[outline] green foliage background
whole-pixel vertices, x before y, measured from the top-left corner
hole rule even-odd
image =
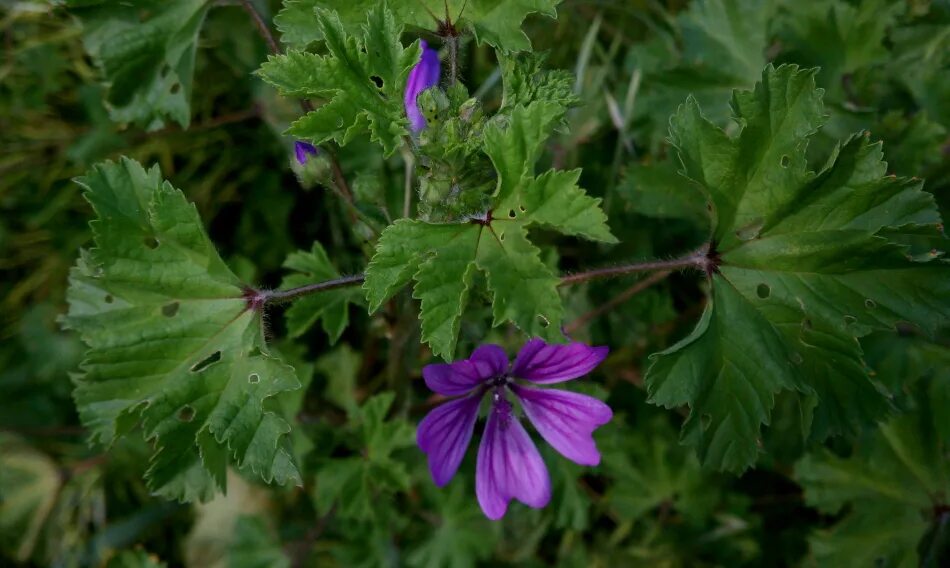
[[[947,249],[925,190],[946,218],[950,199],[950,3],[945,0],[735,0],[576,2],[555,2],[470,0],[459,52],[459,78],[485,111],[564,124],[512,167],[506,128],[491,123],[477,133],[499,149],[477,164],[503,179],[501,203],[518,211],[518,190],[555,183],[584,216],[527,215],[516,222],[534,223],[519,253],[554,283],[554,274],[650,258],[681,256],[716,234],[725,255],[758,271],[753,278],[734,267],[708,282],[697,272],[673,273],[597,317],[584,316],[637,284],[633,276],[561,288],[559,304],[534,288],[516,298],[516,284],[493,280],[492,255],[466,259],[447,247],[429,255],[455,259],[462,288],[433,295],[433,274],[408,274],[385,294],[346,289],[267,309],[263,328],[250,321],[220,341],[225,365],[231,345],[241,347],[238,369],[282,378],[257,394],[257,428],[275,437],[266,456],[231,430],[220,406],[206,412],[233,453],[198,463],[195,443],[211,454],[217,444],[206,434],[163,426],[161,407],[144,410],[142,423],[91,424],[84,407],[123,396],[81,382],[113,371],[122,322],[95,319],[96,254],[113,276],[108,235],[135,235],[136,249],[116,252],[146,264],[154,261],[147,238],[169,234],[195,246],[181,271],[213,265],[202,287],[284,289],[366,270],[381,231],[402,215],[406,155],[399,151],[402,78],[420,37],[441,45],[421,1],[389,2],[405,32],[393,58],[366,68],[389,89],[371,116],[349,115],[351,101],[333,100],[346,125],[302,115],[295,95],[334,100],[326,85],[307,86],[267,72],[268,49],[240,2],[132,2],[6,0],[0,6],[0,410],[0,564],[19,566],[607,566],[946,565],[950,560],[950,341],[946,270],[935,262],[897,280],[868,263],[863,282],[885,282],[895,291],[860,311],[822,313],[803,331],[813,351],[799,355],[804,370],[757,375],[772,359],[757,360],[748,392],[727,363],[745,353],[783,354],[788,336],[762,339],[767,325],[800,333],[798,316],[758,303],[754,314],[736,309],[733,295],[780,301],[788,281],[768,272],[783,263],[809,275],[862,258],[885,258],[898,242],[924,261]],[[543,449],[555,488],[551,505],[540,511],[514,504],[503,522],[488,522],[475,504],[472,451],[449,486],[436,489],[414,442],[414,426],[435,402],[421,380],[421,366],[492,340],[514,353],[525,338],[507,320],[537,335],[553,332],[531,319],[536,312],[563,318],[575,339],[611,346],[612,355],[581,388],[607,400],[617,417],[595,435],[604,457],[598,468],[580,468]],[[714,177],[689,161],[708,137],[713,148],[756,148],[784,131],[758,132],[751,95],[736,95],[746,139],[728,106],[734,89],[750,91],[771,62],[774,75],[818,67],[782,80],[816,83],[823,103],[789,143],[766,187],[795,195],[797,170],[821,171],[831,154],[904,204],[859,222],[869,205],[844,201],[740,224],[747,203],[713,227],[696,183]],[[325,30],[310,21],[315,5],[339,10],[341,33],[356,35],[374,2],[254,1],[287,48],[334,55]],[[864,231],[835,251],[791,261],[741,246],[750,227],[765,238],[788,218],[814,224],[820,213],[838,229]],[[136,224],[102,214],[111,204],[96,187],[127,187],[92,166],[105,160],[169,183]],[[518,99],[518,57],[495,49],[544,51],[543,68],[561,70],[530,95],[573,105],[561,115]],[[299,136],[334,140],[356,207],[334,192],[333,168],[325,154],[301,169],[294,161],[288,128]],[[143,280],[133,294],[118,298],[144,310],[172,309],[165,293],[193,293],[188,280]],[[457,171],[446,150],[442,163],[419,177],[424,197]],[[432,125],[446,123],[445,109],[466,98],[449,91],[444,100],[423,96]],[[841,310],[852,310],[839,288],[802,278],[816,297],[835,297]],[[71,312],[64,332],[68,282],[80,248],[96,247],[72,273]],[[720,423],[745,454],[703,434]],[[193,331],[223,312],[206,300]],[[394,224],[418,242],[442,237],[412,233],[418,221]],[[202,380],[225,385],[228,367],[217,365]],[[395,267],[422,260],[393,246]],[[90,201],[103,218],[94,244]],[[675,372],[685,366],[695,370],[687,389]],[[190,407],[187,423],[205,420],[205,409]],[[434,126],[426,135],[437,153],[442,132]],[[514,308],[500,312],[498,297],[507,290]],[[119,156],[161,169],[140,172]],[[775,401],[753,417],[756,400]],[[188,363],[201,371],[206,352]],[[518,308],[532,298],[537,312]],[[425,3],[441,16],[442,2]]]

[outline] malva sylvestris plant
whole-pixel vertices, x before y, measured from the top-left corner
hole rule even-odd
[[[597,466],[601,459],[592,437],[593,431],[611,420],[612,412],[606,404],[590,396],[557,389],[540,389],[529,385],[547,385],[576,379],[590,372],[607,356],[607,347],[589,347],[577,342],[564,345],[550,345],[539,339],[533,339],[524,345],[511,367],[503,348],[497,345],[484,345],[475,350],[470,358],[449,364],[431,364],[422,369],[426,385],[437,394],[456,398],[432,410],[418,426],[417,444],[427,455],[433,480],[439,487],[447,484],[458,469],[471,439],[482,400],[487,394],[490,404],[487,421],[478,452],[476,475],[476,492],[480,506],[487,517],[496,520],[504,516],[510,500],[514,498],[534,508],[546,506],[551,498],[551,486],[547,470],[539,452],[521,423],[509,398],[513,396],[539,434],[563,456],[581,465]]]
[[[266,220],[288,233],[277,239],[255,232],[270,253],[305,238],[306,249],[281,251],[283,281],[275,289],[256,284],[279,276],[256,271],[243,231],[222,258],[191,201],[158,171],[127,158],[99,162],[77,181],[94,212],[93,240],[71,269],[63,324],[89,346],[74,382],[76,411],[90,442],[106,447],[140,434],[151,446],[145,481],[152,496],[199,503],[225,492],[234,474],[311,498],[322,530],[336,522],[365,529],[431,519],[448,538],[475,516],[556,515],[557,530],[581,531],[594,512],[608,511],[619,542],[652,510],[679,506],[678,495],[717,480],[708,471],[739,473],[758,466],[800,485],[807,505],[835,515],[851,504],[855,527],[895,514],[889,499],[907,483],[900,465],[861,487],[897,487],[859,502],[829,470],[865,471],[877,461],[909,456],[916,492],[899,500],[919,513],[900,543],[912,549],[946,519],[945,424],[928,422],[931,402],[950,399],[942,382],[878,376],[875,342],[938,337],[950,319],[950,268],[939,207],[920,179],[897,176],[866,129],[838,140],[842,108],[854,107],[838,87],[793,50],[772,61],[765,56],[798,37],[787,29],[782,42],[766,42],[764,18],[733,23],[733,15],[768,9],[727,0],[696,2],[668,21],[684,39],[674,69],[654,61],[663,50],[596,49],[602,19],[579,42],[578,63],[565,62],[560,45],[547,58],[535,52],[522,24],[530,14],[539,31],[555,24],[557,2],[440,2],[429,2],[329,3],[287,0],[275,19],[279,39],[253,2],[239,2],[271,52],[249,79],[272,86],[283,101],[251,115],[287,127],[280,155],[310,166],[299,181],[328,189],[306,195],[318,208],[304,216],[291,198],[287,220]],[[146,9],[112,2],[65,3],[84,26],[84,45],[103,76],[104,105],[111,120],[156,131],[171,121],[188,128],[198,36],[213,2],[172,0]],[[611,349],[605,400],[548,386],[586,376]],[[680,430],[650,456],[638,455],[637,444],[671,422]],[[683,477],[668,481],[666,462],[641,470],[634,457],[675,462]],[[528,428],[566,459],[545,464]],[[706,87],[679,80],[696,74],[733,91],[730,98]],[[759,30],[740,35],[755,46],[720,46],[744,24]],[[821,533],[817,552],[847,549],[833,533]],[[460,467],[474,436],[478,445],[473,472]],[[637,422],[643,412],[662,414],[657,426]],[[472,480],[476,500],[454,498]],[[441,403],[430,410],[423,381]],[[634,492],[667,490],[655,500]],[[416,509],[411,521],[393,504]],[[663,483],[637,483],[655,473]],[[315,367],[330,380],[313,381]],[[459,60],[480,68],[469,74]]]

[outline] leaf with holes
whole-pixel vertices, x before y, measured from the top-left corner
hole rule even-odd
[[[934,380],[915,387],[916,409],[884,424],[873,435],[860,439],[850,457],[840,457],[825,449],[807,455],[795,465],[796,479],[804,487],[806,503],[825,514],[836,515],[845,510],[843,518],[830,528],[818,531],[810,539],[811,552],[816,566],[864,565],[903,566],[943,566],[947,558],[940,559],[940,549],[933,537],[943,530],[950,516],[947,499],[950,494],[950,468],[946,459],[945,401],[950,390],[944,381]]]
[[[331,344],[335,343],[349,324],[349,304],[362,304],[362,296],[358,289],[345,287],[299,298],[287,309],[286,314],[288,330],[291,336],[298,337],[304,333],[319,320],[325,333],[329,336]],[[321,244],[315,241],[310,252],[299,251],[289,255],[283,266],[294,271],[283,279],[282,288],[287,289],[339,278],[340,274],[331,262]]]
[[[686,175],[704,191],[713,207],[712,243],[711,301],[694,333],[655,357],[646,379],[652,402],[668,407],[689,404],[691,412],[682,432],[684,440],[697,448],[707,466],[739,471],[756,462],[760,425],[768,423],[776,392],[790,390],[817,397],[818,405],[807,419],[814,439],[856,430],[884,417],[890,405],[866,371],[857,338],[874,330],[888,330],[901,321],[913,322],[930,334],[950,317],[950,265],[937,259],[913,257],[893,239],[941,223],[932,196],[921,190],[921,182],[886,176],[880,145],[869,143],[866,136],[853,136],[837,149],[817,173],[807,168],[806,145],[824,121],[821,92],[814,84],[815,70],[769,66],[753,91],[737,91],[733,98],[733,113],[743,129],[733,138],[704,118],[695,100],[689,99],[671,120],[671,140],[677,148]]]
[[[134,122],[152,130],[160,129],[169,118],[186,128],[190,122],[190,105],[197,40],[204,19],[212,3],[205,0],[171,0],[130,3],[107,0],[97,1],[75,0],[67,4],[83,23],[83,44],[101,71],[108,90],[106,101],[112,120],[119,122]]]
[[[560,0],[417,0],[409,2],[392,2],[392,10],[397,22],[402,25],[425,30],[437,28],[435,17],[443,21],[447,15],[457,27],[473,34],[478,44],[487,44],[504,51],[523,51],[531,48],[530,41],[521,29],[522,24],[528,16],[535,13],[552,18],[557,16],[555,8]],[[282,41],[295,48],[303,48],[311,43],[325,39],[325,33],[314,14],[315,8],[322,7],[338,11],[343,26],[349,31],[356,32],[368,12],[381,3],[376,0],[286,0],[283,8],[275,18],[275,23],[282,34]]]
[[[553,341],[558,339],[562,312],[561,302],[556,289],[559,280],[540,259],[540,251],[527,240],[524,223],[508,219],[489,220],[458,223],[435,224],[412,220],[399,220],[384,231],[367,271],[364,287],[372,312],[411,280],[415,280],[414,297],[421,300],[422,340],[430,344],[434,353],[448,360],[453,357],[462,314],[466,306],[469,289],[475,270],[484,271],[492,298],[494,326],[510,321],[530,335],[543,335]]]
[[[295,121],[287,132],[293,136],[320,144],[331,139],[344,146],[357,135],[368,130],[373,140],[382,146],[387,156],[394,152],[408,132],[402,97],[409,72],[419,59],[421,52],[418,42],[406,50],[399,41],[402,29],[385,3],[378,3],[369,13],[360,33],[352,34],[346,31],[337,12],[315,7],[316,23],[323,37],[328,54],[320,55],[299,51],[269,57],[257,73],[286,96],[325,99],[326,103]]]
[[[146,439],[156,446],[147,475],[149,487],[159,495],[184,501],[206,500],[225,485],[225,469],[230,462],[267,480],[282,484],[301,481],[287,445],[288,424],[269,408],[271,396],[299,387],[293,368],[267,353],[259,311],[250,309],[246,289],[219,257],[202,226],[194,206],[154,168],[147,171],[131,159],[100,164],[78,181],[98,216],[92,224],[96,247],[84,252],[70,276],[69,309],[63,326],[77,331],[89,346],[74,395],[81,418],[94,441],[109,444],[140,425]]]
[[[559,281],[540,258],[540,250],[527,239],[527,227],[533,224],[550,227],[562,233],[610,243],[617,242],[606,223],[606,216],[600,208],[600,199],[590,197],[577,184],[580,171],[549,171],[539,176],[534,175],[535,163],[551,130],[563,112],[563,107],[550,101],[515,107],[510,116],[493,121],[484,131],[484,149],[499,173],[496,188],[488,212],[451,223],[429,223],[413,220],[400,220],[386,229],[378,242],[376,252],[367,270],[364,287],[372,312],[410,281],[415,280],[414,297],[421,300],[422,339],[432,347],[434,353],[448,359],[453,356],[461,318],[475,269],[484,271],[492,300],[494,326],[511,321],[530,336],[539,335],[551,341],[561,341],[560,326],[563,310],[556,288]]]

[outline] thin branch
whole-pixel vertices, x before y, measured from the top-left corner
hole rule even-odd
[[[257,28],[259,33],[263,38],[267,44],[270,51],[275,54],[280,53],[280,48],[273,34],[254,5],[250,0],[241,0],[241,5],[251,17]]]
[[[276,304],[285,303],[307,295],[346,287],[359,285],[363,283],[366,278],[363,274],[353,275],[307,285],[286,290],[265,290],[257,292],[254,299],[257,304]]]
[[[561,277],[560,286],[566,286],[598,279],[643,272],[658,271],[665,271],[664,277],[674,270],[688,268],[694,268],[708,272],[715,266],[715,260],[710,258],[708,253],[709,247],[705,246],[684,257],[669,260],[640,262],[576,273]],[[357,274],[286,290],[274,291],[260,290],[262,291],[249,290],[246,296],[249,307],[255,309],[259,306],[282,303],[315,293],[362,284],[365,280],[365,274]]]
[[[621,293],[603,304],[583,314],[565,326],[565,332],[569,335],[584,326],[592,320],[605,314],[624,303],[637,294],[657,283],[663,280],[672,273],[672,270],[662,270],[651,275],[644,279],[637,282]]]
[[[684,257],[667,260],[650,261],[628,264],[576,273],[561,277],[560,286],[571,285],[598,279],[614,277],[634,273],[661,270],[674,270],[686,268],[695,268],[705,271],[709,271],[712,261],[708,256],[709,246],[704,246],[696,251]]]

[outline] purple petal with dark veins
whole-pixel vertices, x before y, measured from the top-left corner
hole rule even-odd
[[[503,399],[494,401],[478,451],[476,471],[476,493],[479,504],[487,517],[495,521],[503,517],[512,498],[534,508],[542,508],[550,501],[551,487],[547,469],[535,445],[513,412],[510,403]]]
[[[419,425],[417,431],[417,443],[422,451],[427,454],[430,472],[436,485],[441,487],[448,483],[456,472],[464,456],[472,436],[481,397],[477,396],[469,396],[447,402],[429,412]]]
[[[421,58],[411,71],[408,78],[404,95],[404,106],[413,133],[418,132],[426,126],[426,121],[418,107],[416,99],[421,92],[438,84],[440,72],[440,63],[437,51],[429,48],[426,40],[419,40],[422,51]]]
[[[587,395],[555,389],[541,389],[511,384],[512,391],[518,396],[527,417],[545,440],[565,457],[581,465],[594,466],[598,465],[601,457],[592,436],[592,432],[612,419],[612,410],[604,403],[597,399]]]
[[[512,376],[541,384],[557,383],[577,378],[588,373],[607,357],[609,347],[592,347],[582,343],[574,342],[565,345],[549,344],[540,339],[535,338],[526,343],[519,352],[511,372]]]
[[[498,345],[488,344],[478,347],[469,359],[457,361],[449,364],[431,364],[423,367],[423,376],[428,387],[433,391],[446,396],[456,396],[468,393],[474,388],[490,379],[504,374],[508,367],[508,359],[504,350]]]

